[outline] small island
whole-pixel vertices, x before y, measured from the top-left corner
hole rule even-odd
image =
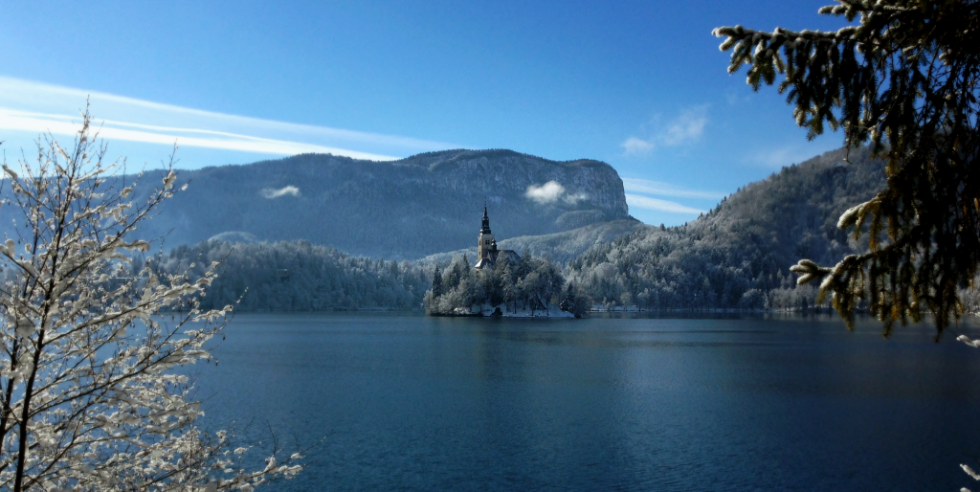
[[[499,249],[490,228],[488,212],[485,204],[478,240],[477,263],[472,267],[466,254],[456,259],[442,272],[437,266],[433,275],[432,289],[425,293],[423,304],[428,315],[439,316],[566,317],[582,317],[591,306],[591,301],[570,282],[566,283],[559,267],[546,258],[533,258],[526,249],[522,256],[511,250]]]

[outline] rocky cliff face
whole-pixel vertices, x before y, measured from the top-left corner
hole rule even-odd
[[[412,259],[439,252],[469,247],[476,243],[485,200],[488,207],[494,235],[500,240],[518,236],[548,234],[595,223],[628,218],[622,181],[610,165],[592,160],[558,162],[505,150],[474,151],[454,150],[422,154],[392,162],[374,162],[320,154],[309,154],[239,166],[223,166],[179,173],[177,186],[189,181],[190,187],[162,207],[159,214],[139,232],[148,239],[166,235],[166,246],[196,243],[218,235],[264,241],[306,239],[354,254],[378,257]],[[144,194],[161,181],[152,173],[141,181]]]

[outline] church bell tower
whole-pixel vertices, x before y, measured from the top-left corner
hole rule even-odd
[[[492,261],[490,258],[490,251],[495,248],[496,244],[489,225],[489,221],[486,204],[485,204],[483,217],[478,242],[478,260],[485,260]]]

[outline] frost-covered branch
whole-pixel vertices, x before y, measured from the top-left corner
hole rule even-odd
[[[218,277],[215,262],[193,281],[184,272],[160,273],[131,263],[130,251],[149,251],[149,242],[128,239],[159,205],[183,189],[175,189],[176,173],[170,169],[159,188],[138,204],[132,199],[133,185],[117,188],[124,161],[104,162],[106,150],[92,133],[87,111],[72,147],[66,150],[51,137],[39,141],[36,162],[21,160],[19,173],[4,163],[2,169],[12,194],[0,207],[4,220],[14,220],[16,235],[0,242],[0,456],[0,489],[18,491],[29,490],[248,490],[277,476],[294,476],[300,469],[298,454],[277,462],[278,448],[267,458],[265,468],[248,471],[230,452],[228,433],[206,434],[194,424],[202,414],[189,379],[173,369],[210,359],[207,342],[222,331],[231,306],[206,311],[200,307],[200,295]]]

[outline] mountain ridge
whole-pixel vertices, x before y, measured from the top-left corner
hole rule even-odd
[[[504,149],[476,150],[459,149],[424,153],[393,161],[370,161],[326,154],[306,154],[240,165],[210,166],[195,170],[178,170],[175,189],[190,185],[158,208],[153,220],[145,222],[134,236],[144,239],[163,239],[164,248],[196,244],[214,237],[273,242],[304,239],[354,255],[393,259],[416,259],[432,254],[465,248],[475,242],[483,205],[489,206],[495,229],[501,238],[558,233],[591,224],[629,218],[622,181],[610,164],[588,159],[556,161]],[[160,183],[164,170],[146,171],[134,190],[135,203],[142,203]],[[115,185],[132,182],[134,175],[109,179]],[[532,196],[527,191],[536,189],[547,190]]]

